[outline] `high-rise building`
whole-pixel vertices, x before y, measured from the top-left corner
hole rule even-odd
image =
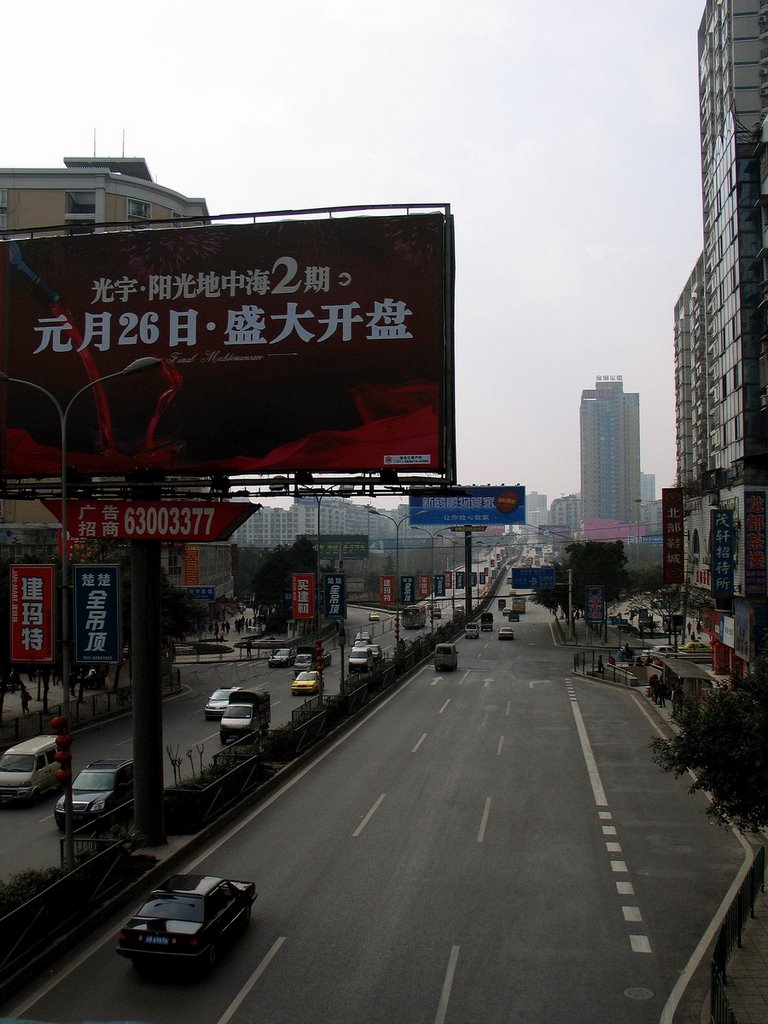
[[[133,225],[140,229],[150,227],[153,221],[170,221],[185,218],[198,218],[205,223],[209,217],[206,201],[201,198],[190,198],[154,182],[144,158],[64,157],[64,168],[42,169],[0,168],[0,231],[23,231],[64,225],[72,234],[94,231],[94,225],[120,224],[123,230]]]
[[[656,481],[655,474],[651,474],[641,473],[640,478],[640,497],[642,501],[654,501],[656,498]]]
[[[678,300],[674,311],[676,394],[677,478],[685,496],[685,578],[689,599],[697,607],[713,646],[713,662],[716,672],[744,675],[753,659],[768,652],[766,644],[765,513],[757,514],[768,497],[768,323],[766,312],[766,266],[768,178],[765,114],[768,109],[768,2],[764,0],[707,0],[698,33],[701,162],[704,248]],[[723,543],[723,517],[732,524],[731,542]],[[718,523],[719,539],[713,534],[713,512]]]
[[[636,503],[640,497],[640,464],[639,397],[638,393],[624,393],[622,376],[597,376],[594,389],[582,391],[580,413],[582,518],[614,520],[626,523],[635,521],[636,515]]]

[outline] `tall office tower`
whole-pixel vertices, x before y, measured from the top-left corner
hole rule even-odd
[[[525,507],[526,521],[527,525],[540,526],[548,524],[548,507],[547,496],[534,491],[526,491],[525,500]]]
[[[636,392],[624,394],[622,376],[597,376],[594,389],[582,391],[580,412],[581,466],[581,493],[584,518],[613,519],[622,522],[635,522],[637,517],[637,502],[640,498],[640,463],[639,396]]]
[[[642,501],[655,501],[656,497],[656,481],[655,474],[640,473],[640,497]]]
[[[716,470],[718,485],[742,480],[751,467],[759,466],[764,474],[768,452],[768,424],[760,402],[768,381],[764,338],[765,320],[759,311],[764,301],[761,214],[760,147],[763,116],[768,103],[768,5],[762,0],[708,0],[698,34],[701,162],[704,230],[704,287],[706,318],[703,346],[691,351],[691,371],[705,377],[710,402],[704,435],[691,438],[693,474]]]

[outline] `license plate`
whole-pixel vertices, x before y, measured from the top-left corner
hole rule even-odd
[[[146,935],[144,940],[145,944],[151,944],[161,946],[165,946],[169,945],[169,936],[149,934]]]

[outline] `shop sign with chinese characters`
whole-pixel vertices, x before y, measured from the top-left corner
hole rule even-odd
[[[745,594],[749,596],[765,596],[767,583],[766,564],[766,493],[762,491],[747,491],[744,496],[745,511],[744,516],[744,564]]]
[[[712,556],[712,596],[717,597],[731,597],[734,592],[734,546],[733,511],[729,509],[711,509],[710,539]]]
[[[662,499],[663,573],[663,583],[673,585],[681,585],[684,581],[684,509],[682,488],[662,488]]]
[[[380,602],[382,605],[389,606],[394,604],[395,581],[395,577],[391,575],[382,575],[380,578]]]
[[[605,618],[605,592],[603,586],[586,586],[585,591],[584,620],[588,624],[596,625],[602,623]]]
[[[119,664],[121,660],[120,573],[118,565],[92,565],[81,564],[73,566],[74,614],[74,660],[76,664],[97,663]]]
[[[11,663],[53,663],[55,659],[54,649],[55,637],[55,610],[54,599],[55,571],[53,565],[10,565],[10,608],[11,630],[10,659]]]
[[[346,613],[345,578],[343,574],[333,573],[323,573],[324,601],[324,613],[326,618],[333,619],[345,619]]]

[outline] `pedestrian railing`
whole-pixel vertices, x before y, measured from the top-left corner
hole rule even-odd
[[[754,907],[760,892],[764,891],[765,873],[765,847],[761,846],[758,850],[750,869],[731,905],[725,915],[716,940],[711,961],[711,971],[710,1024],[739,1024],[738,1018],[729,1004],[727,993],[727,964],[734,950],[741,947],[744,927],[749,918],[754,916]]]

